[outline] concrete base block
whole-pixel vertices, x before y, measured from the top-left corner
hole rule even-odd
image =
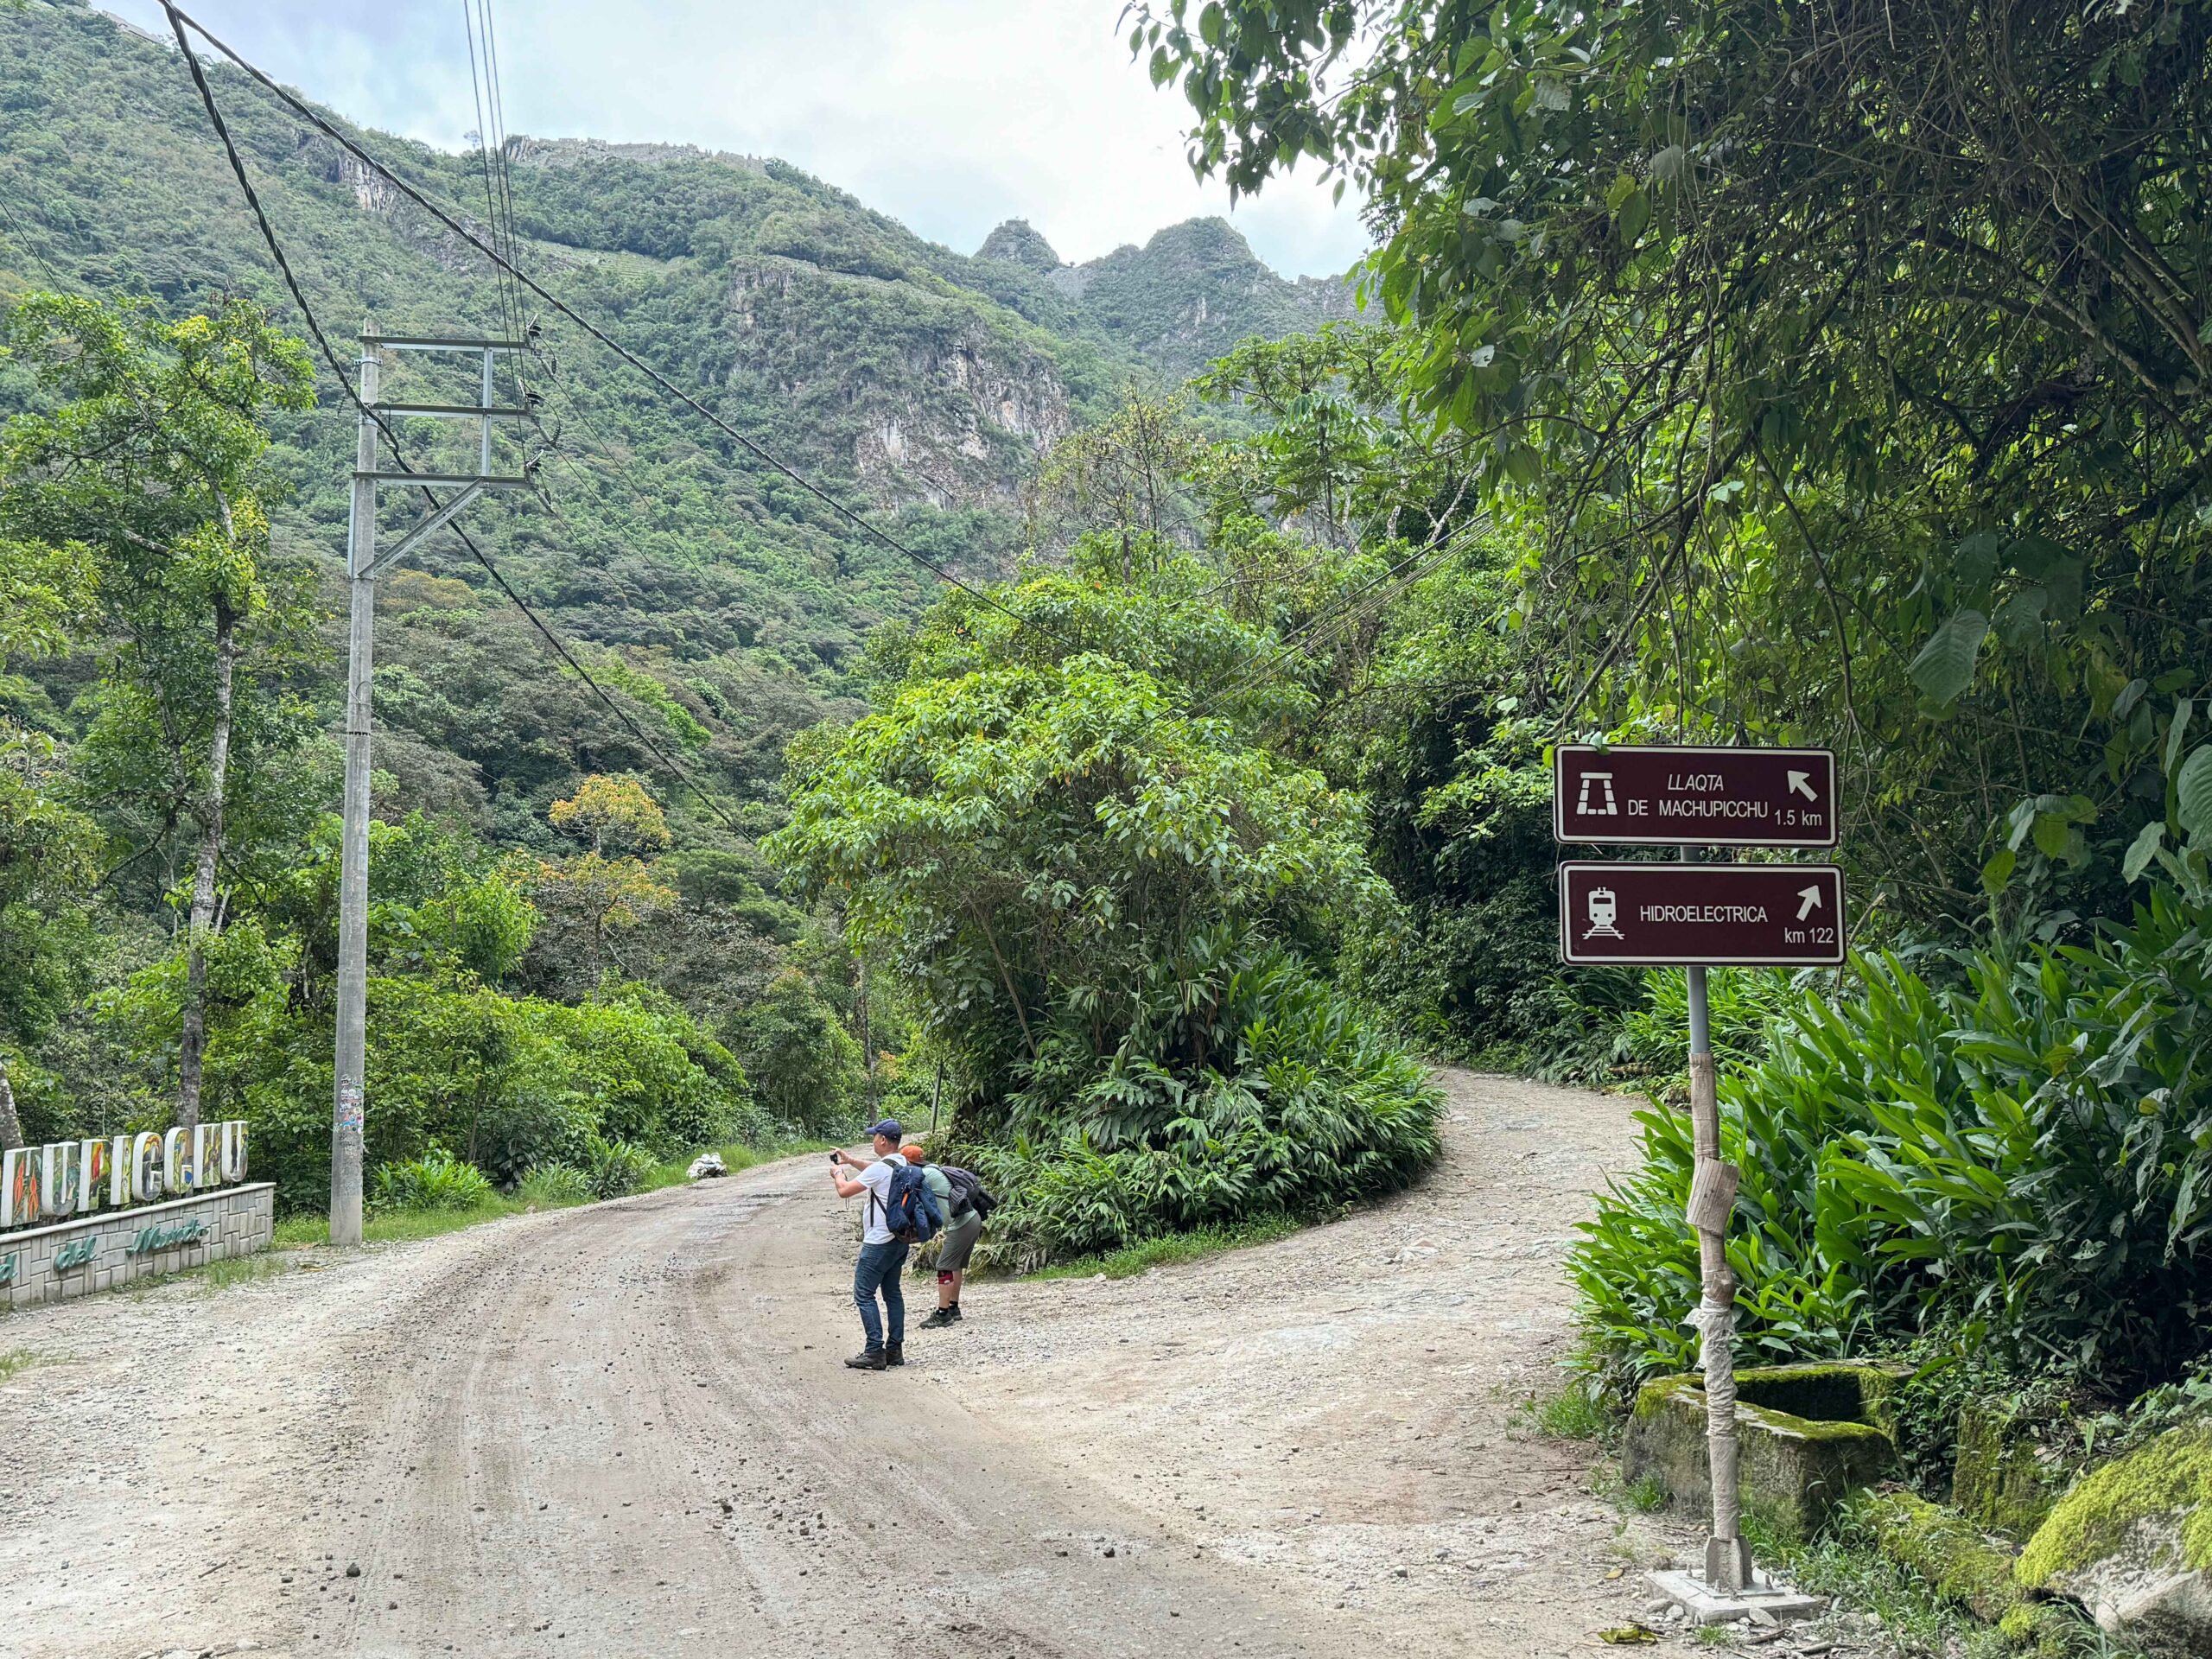
[[[1747,1370],[1738,1373],[1737,1435],[1739,1447],[1739,1500],[1785,1537],[1809,1538],[1822,1528],[1845,1497],[1894,1474],[1898,1459],[1891,1436],[1882,1427],[1894,1377],[1886,1368],[1839,1363]],[[1712,1506],[1707,1403],[1700,1376],[1685,1375],[1654,1379],[1639,1392],[1623,1448],[1623,1477],[1631,1484],[1655,1478],[1677,1508],[1708,1515]]]
[[[1704,1582],[1723,1592],[1732,1592],[1755,1581],[1754,1568],[1747,1542],[1740,1536],[1730,1539],[1710,1537],[1707,1541]]]
[[[1827,1610],[1827,1599],[1805,1594],[1775,1583],[1763,1572],[1754,1572],[1752,1586],[1733,1596],[1714,1591],[1699,1576],[1683,1570],[1669,1570],[1649,1573],[1649,1580],[1657,1592],[1683,1608],[1691,1622],[1700,1625],[1717,1624],[1749,1618],[1760,1621],[1784,1622],[1816,1617]]]

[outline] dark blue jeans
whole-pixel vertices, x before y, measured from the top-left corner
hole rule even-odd
[[[880,1289],[888,1324],[888,1341],[893,1344],[903,1344],[905,1311],[901,1278],[910,1246],[903,1242],[862,1245],[857,1260],[854,1281],[854,1300],[859,1310],[865,1335],[865,1350],[871,1354],[882,1351],[885,1346],[885,1332],[874,1300]]]

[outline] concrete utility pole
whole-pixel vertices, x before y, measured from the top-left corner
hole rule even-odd
[[[528,404],[494,405],[494,365],[500,356],[528,350],[526,342],[493,339],[378,335],[365,324],[359,371],[361,404],[349,519],[348,559],[350,613],[329,1234],[335,1246],[361,1243],[365,1058],[366,944],[375,578],[486,490],[527,486],[528,473],[503,476],[493,474],[493,422],[528,418]],[[378,469],[378,418],[419,416],[475,420],[480,427],[478,464],[474,473],[449,474]],[[380,350],[464,353],[480,357],[480,397],[475,404],[380,403]],[[386,482],[454,489],[386,552],[378,554],[378,485]]]

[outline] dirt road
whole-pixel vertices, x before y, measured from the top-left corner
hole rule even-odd
[[[922,1656],[982,1659],[1177,1654],[1465,1656],[1512,1659],[1581,1653],[1648,1599],[1628,1557],[1673,1543],[1589,1496],[1586,1454],[1514,1430],[1516,1402],[1550,1379],[1567,1330],[1559,1261],[1592,1187],[1629,1154],[1631,1125],[1623,1100],[1453,1073],[1446,1159],[1419,1192],[1278,1243],[1130,1280],[976,1286],[963,1326],[912,1333],[903,1372],[850,1372],[852,1216],[813,1160],[769,1166],[727,1180],[332,1259],[213,1293],[186,1282],[0,1319],[0,1347],[42,1356],[0,1387],[10,1453],[0,1478],[3,1659],[118,1656],[244,1645],[304,1655]]]

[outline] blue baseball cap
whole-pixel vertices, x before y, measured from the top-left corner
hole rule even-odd
[[[897,1120],[887,1118],[872,1126],[868,1132],[871,1136],[882,1135],[896,1143],[903,1141],[903,1128]]]

